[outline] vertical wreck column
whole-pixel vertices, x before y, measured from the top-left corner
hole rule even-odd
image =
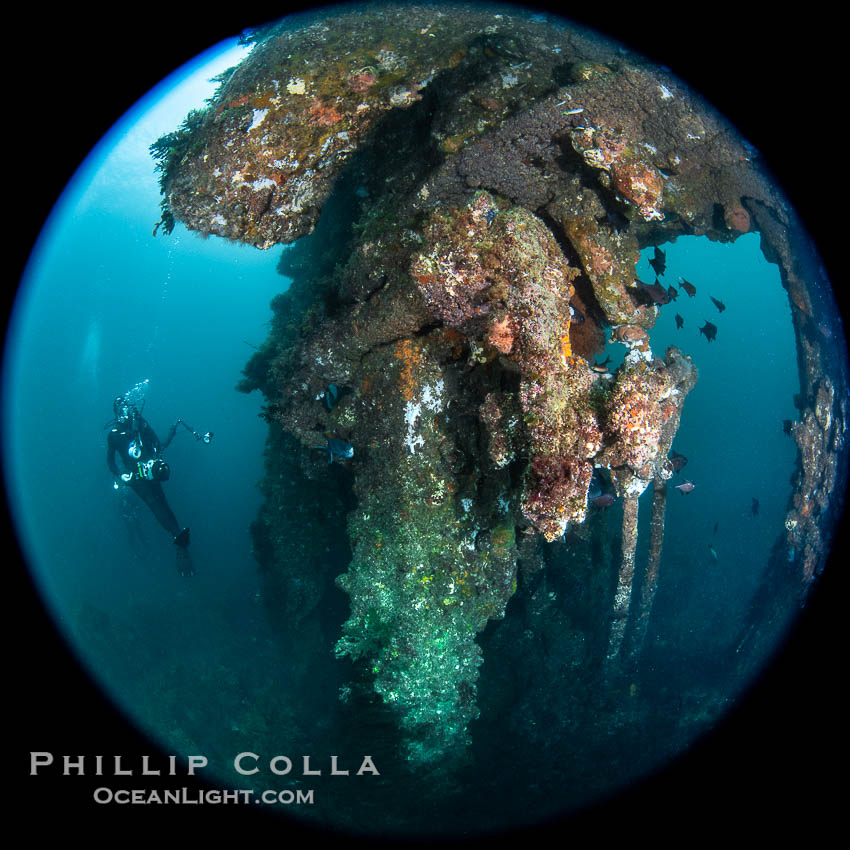
[[[635,631],[631,651],[634,656],[639,655],[644,643],[652,606],[657,587],[660,561],[664,539],[667,483],[673,472],[667,457],[679,428],[683,404],[687,395],[696,383],[697,372],[690,359],[671,346],[666,352],[663,372],[664,386],[659,393],[659,400],[662,413],[662,423],[654,467],[652,515],[648,561],[635,621]]]
[[[609,661],[613,660],[618,654],[623,638],[628,616],[634,570],[636,546],[638,531],[638,495],[627,495],[623,501],[622,548],[622,556],[612,614],[613,618],[609,639],[607,657]]]
[[[654,481],[650,541],[646,573],[640,596],[639,606],[635,626],[635,637],[633,650],[636,655],[642,647],[645,637],[658,580],[658,573],[663,543],[664,533],[667,487],[666,480],[658,474]]]
[[[633,348],[626,357],[610,396],[607,420],[607,446],[600,456],[610,470],[615,491],[623,498],[622,558],[613,605],[611,630],[608,643],[607,660],[612,662],[620,653],[629,613],[638,529],[638,497],[654,481],[653,510],[648,569],[637,615],[635,648],[640,649],[656,587],[663,541],[666,503],[666,481],[673,473],[667,456],[678,427],[684,398],[696,382],[696,370],[690,360],[672,346],[667,350],[664,361],[652,358],[644,334],[634,336],[646,349]]]

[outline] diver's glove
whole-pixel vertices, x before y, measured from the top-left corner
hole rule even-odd
[[[113,489],[118,490],[122,488],[122,486],[128,486],[132,478],[132,473],[125,473],[118,477],[113,479]]]

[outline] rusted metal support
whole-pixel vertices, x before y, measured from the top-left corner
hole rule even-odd
[[[663,544],[666,506],[667,484],[663,477],[657,476],[654,481],[649,551],[646,572],[640,595],[640,600],[636,617],[633,647],[634,654],[639,653],[643,646],[657,585],[659,567]]]
[[[678,429],[684,399],[697,381],[697,372],[690,359],[673,346],[666,351],[664,363],[656,367],[656,373],[664,382],[654,389],[660,423],[654,456],[645,470],[650,471],[646,478],[635,469],[629,474],[623,471],[612,473],[612,479],[623,498],[622,559],[614,601],[607,656],[609,663],[620,654],[628,620],[634,572],[638,525],[638,496],[652,480],[653,484],[653,502],[647,570],[635,616],[635,629],[631,655],[638,654],[643,644],[656,588],[663,543],[665,520],[667,481],[672,475],[672,468],[667,457]]]
[[[634,570],[636,545],[638,532],[638,497],[635,495],[625,496],[623,502],[622,545],[622,558],[614,600],[612,615],[613,619],[609,639],[607,657],[609,661],[615,659],[620,649],[625,631],[628,616]]]

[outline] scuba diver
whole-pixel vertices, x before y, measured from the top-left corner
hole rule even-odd
[[[170,535],[177,548],[177,568],[180,575],[187,577],[195,575],[189,551],[190,533],[188,528],[181,528],[165,497],[161,483],[170,477],[170,470],[160,454],[172,441],[180,424],[208,444],[212,437],[211,433],[200,435],[179,419],[171,428],[164,444],[161,444],[155,432],[142,415],[137,403],[142,397],[148,381],[143,381],[123,396],[116,398],[113,404],[114,419],[106,427],[112,426],[107,439],[107,465],[114,476],[114,488],[128,487],[133,490],[152,512],[159,523]],[[121,459],[125,471],[120,471],[115,458],[116,453]]]

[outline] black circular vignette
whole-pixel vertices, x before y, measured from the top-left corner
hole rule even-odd
[[[833,681],[838,663],[838,573],[848,554],[845,521],[839,527],[829,563],[778,658],[721,725],[674,764],[622,796],[589,809],[564,823],[544,825],[526,836],[569,841],[580,834],[605,838],[645,835],[657,838],[756,831],[763,837],[797,826],[815,835],[838,823],[837,788],[829,787],[833,753],[842,728]],[[662,14],[634,4],[612,14],[609,8],[574,15],[574,20],[620,40],[673,71],[730,119],[759,151],[813,235],[833,281],[844,242],[839,227],[840,168],[832,171],[831,135],[838,134],[835,82],[839,77],[839,26],[804,15],[784,22],[756,9],[703,7],[703,17],[679,14],[684,8],[665,7]],[[221,13],[185,3],[116,19],[114,11],[60,7],[46,18],[34,8],[21,9],[15,65],[23,74],[13,106],[22,110],[19,129],[7,137],[7,170],[18,202],[12,208],[13,282],[19,278],[45,218],[80,162],[123,112],[172,71],[217,42],[296,8],[296,4],[247,3]],[[29,752],[122,754],[130,760],[156,751],[99,692],[64,645],[32,584],[10,529],[4,539],[13,583],[7,602],[12,685],[6,695],[14,717],[10,725],[16,750],[11,775],[16,802],[8,810],[31,834],[87,832],[118,836],[140,829],[155,832],[176,823],[196,836],[216,835],[226,825],[256,837],[263,829],[299,831],[299,826],[235,807],[98,807],[89,799],[95,778],[29,777]],[[27,113],[41,111],[38,133],[27,127]],[[176,787],[199,784],[178,776]],[[13,283],[7,290],[7,310],[11,304]]]

